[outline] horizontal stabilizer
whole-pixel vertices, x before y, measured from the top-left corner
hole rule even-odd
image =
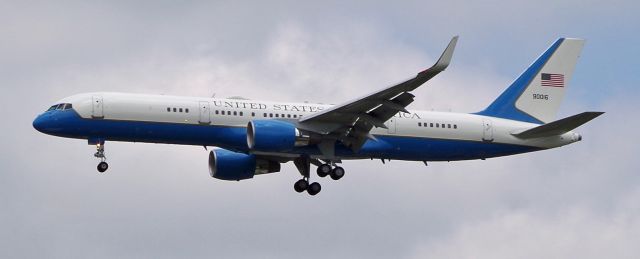
[[[605,112],[584,112],[579,114],[551,122],[543,125],[517,132],[511,134],[517,137],[525,139],[553,136],[563,134],[572,130],[603,114]]]

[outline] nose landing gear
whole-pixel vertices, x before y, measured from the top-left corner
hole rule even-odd
[[[97,168],[98,172],[102,173],[106,171],[108,168],[109,167],[107,162],[105,162],[106,160],[106,158],[104,150],[104,144],[99,143],[97,144],[96,145],[96,152],[94,155],[95,157],[100,159],[101,161],[97,166]]]

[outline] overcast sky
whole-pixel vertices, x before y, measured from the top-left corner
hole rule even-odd
[[[3,122],[0,155],[0,257],[153,258],[298,258],[303,257],[392,258],[637,258],[640,253],[640,184],[638,117],[640,39],[637,1],[417,1],[413,2],[273,1],[223,1],[176,3],[172,1],[48,2],[0,1],[0,80]],[[97,174],[93,148],[84,141],[52,137],[35,131],[30,124],[37,115],[63,97],[83,92],[110,91],[197,96],[235,96],[282,101],[342,102],[401,81],[432,64],[453,35],[461,35],[450,68],[414,92],[417,97],[410,109],[474,112],[482,109],[559,36],[586,38],[587,42],[559,114],[563,117],[589,110],[608,112],[579,129],[584,141],[553,150],[482,161],[431,163],[427,168],[420,162],[345,161],[346,176],[337,182],[321,178],[323,191],[315,197],[293,192],[293,184],[300,176],[291,164],[284,165],[282,172],[239,182],[213,180],[206,169],[207,152],[201,147],[108,142],[106,148],[110,169],[106,174]]]

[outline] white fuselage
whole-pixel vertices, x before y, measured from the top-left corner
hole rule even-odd
[[[246,128],[248,121],[259,119],[275,119],[294,122],[300,118],[328,108],[333,105],[305,103],[286,103],[237,99],[226,99],[156,95],[150,95],[102,92],[75,95],[59,101],[59,103],[70,103],[77,114],[84,121],[103,121],[149,123],[161,125],[196,125],[204,127]],[[370,133],[377,137],[404,137],[418,140],[424,139],[524,146],[539,149],[548,149],[568,144],[578,140],[578,135],[570,132],[557,136],[529,139],[520,139],[512,135],[513,132],[537,126],[536,124],[472,114],[410,110],[408,114],[403,111],[384,123],[387,128],[374,128]],[[131,137],[113,137],[112,140],[201,145],[216,145],[233,150],[243,149],[226,145],[242,145],[239,143],[225,143],[223,135],[217,137],[222,140],[203,143],[195,143],[178,139],[174,142],[166,138],[156,141],[144,137],[145,132],[137,132]],[[102,132],[96,136],[81,134],[51,133],[68,137],[112,139]],[[428,160],[415,157],[410,157],[405,160]],[[373,157],[373,155],[364,155],[361,157]],[[397,146],[398,151],[403,147]],[[385,155],[376,155],[377,158]]]

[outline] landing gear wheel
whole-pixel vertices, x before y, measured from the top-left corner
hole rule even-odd
[[[331,171],[330,176],[333,180],[338,180],[342,178],[344,176],[345,172],[343,168],[341,167],[336,167]]]
[[[109,167],[107,163],[105,162],[106,158],[104,150],[104,142],[96,144],[96,152],[94,155],[95,157],[100,159],[101,162],[97,165],[97,168],[98,172],[102,173],[106,171],[108,168]]]
[[[100,162],[97,167],[97,170],[101,173],[105,172],[108,168],[109,167],[107,163],[103,161],[104,162]]]
[[[321,177],[325,177],[330,174],[332,170],[331,165],[327,164],[323,164],[319,166],[318,165],[317,171],[317,175]]]
[[[307,189],[308,194],[312,195],[313,196],[317,194],[321,191],[321,186],[318,182],[314,182],[310,184]]]
[[[294,190],[299,193],[303,192],[308,189],[309,185],[308,181],[304,179],[299,179],[294,185]]]

